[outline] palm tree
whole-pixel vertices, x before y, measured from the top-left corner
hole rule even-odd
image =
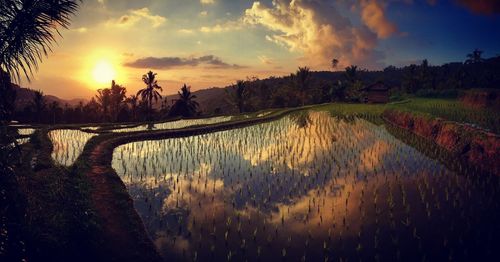
[[[191,117],[195,115],[199,106],[199,104],[193,99],[196,99],[196,95],[193,95],[190,91],[190,87],[188,87],[185,83],[178,93],[178,98],[175,102],[170,110],[169,115],[170,116],[176,116]]]
[[[467,59],[465,62],[465,64],[471,64],[480,63],[484,61],[484,60],[482,57],[482,55],[483,51],[476,48],[472,53],[466,55]]]
[[[98,95],[96,95],[97,103],[98,103],[102,113],[102,116],[105,121],[110,121],[109,112],[111,104],[111,91],[108,87],[104,89],[98,89]]]
[[[43,93],[43,92],[39,90],[34,92],[34,96],[32,102],[31,101],[31,106],[34,111],[34,114],[36,118],[34,122],[40,122],[46,107],[46,104]]]
[[[132,95],[126,99],[126,103],[128,103],[130,105],[132,113],[132,120],[135,121],[136,121],[137,117],[138,101],[138,96],[136,95]]]
[[[302,105],[304,105],[307,97],[307,91],[309,88],[309,83],[312,75],[309,68],[307,67],[299,67],[299,68],[295,75],[294,76],[295,81],[298,88],[299,97]]]
[[[232,89],[232,92],[226,91],[229,95],[238,109],[239,113],[243,113],[244,111],[245,104],[245,100],[248,94],[248,90],[247,90],[245,81],[241,80],[238,80],[236,84],[232,86],[231,91]]]
[[[338,59],[334,58],[333,60],[332,58],[331,64],[333,69],[336,69],[338,65],[339,61]]]
[[[11,87],[11,79],[8,73],[4,71],[4,70],[0,68],[0,121],[0,125],[7,125],[10,121],[15,108],[16,91]]]
[[[110,93],[110,104],[111,104],[110,108],[112,120],[116,122],[118,119],[118,115],[124,103],[124,101],[126,97],[126,88],[122,86],[117,84],[113,79],[112,81]]]
[[[57,101],[53,101],[49,106],[49,110],[52,117],[52,123],[55,124],[56,124],[56,117],[59,110],[61,110],[61,109],[58,102]]]
[[[156,78],[157,74],[152,72],[153,71],[149,71],[147,74],[143,75],[142,79],[145,84],[146,84],[146,88],[142,89],[138,91],[137,96],[141,96],[141,99],[148,102],[148,120],[151,120],[151,114],[153,109],[152,106],[152,100],[159,101],[157,100],[162,98],[161,94],[157,91],[158,89],[161,93],[162,91],[162,87],[158,85]]]
[[[357,80],[358,76],[358,67],[354,65],[352,65],[350,66],[345,68],[345,75],[347,79],[351,84],[355,82]]]
[[[1,69],[5,71],[13,78],[19,81],[22,72],[29,79],[33,73],[33,69],[37,69],[39,63],[44,55],[51,51],[51,47],[55,40],[55,36],[60,34],[58,27],[67,28],[70,24],[70,17],[77,11],[79,0],[48,0],[44,1],[22,0],[12,0],[8,1],[2,0],[0,2],[2,10],[0,14],[0,63]]]

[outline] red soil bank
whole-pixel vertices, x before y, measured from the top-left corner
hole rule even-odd
[[[470,164],[477,167],[485,172],[500,175],[500,136],[484,131],[480,129],[454,122],[450,122],[443,119],[430,117],[396,110],[386,110],[382,115],[385,120],[395,125],[410,131],[415,134],[430,140],[434,142],[452,154],[466,161]]]
[[[463,94],[460,99],[463,104],[470,107],[477,108],[483,108],[500,109],[500,92],[496,90],[475,90],[473,91],[469,91]]]

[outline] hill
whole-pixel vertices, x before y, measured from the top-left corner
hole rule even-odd
[[[35,92],[35,90],[30,89],[21,87],[17,85],[13,84],[14,89],[16,92],[16,99],[15,103],[17,110],[21,110],[30,104],[33,99]],[[48,105],[53,102],[57,102],[61,106],[67,104],[72,107],[77,106],[80,102],[84,103],[88,102],[84,99],[75,99],[67,100],[51,95],[44,95],[45,100]]]

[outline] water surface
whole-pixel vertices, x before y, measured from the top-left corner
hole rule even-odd
[[[259,259],[265,261],[280,259],[314,261],[337,260],[440,260],[474,258],[497,255],[494,240],[499,231],[498,181],[494,179],[477,179],[450,171],[443,165],[393,137],[385,128],[357,118],[341,119],[332,117],[326,112],[307,112],[294,114],[275,121],[243,128],[190,137],[131,143],[115,148],[112,165],[127,186],[135,206],[160,253],[168,260],[253,261]]]

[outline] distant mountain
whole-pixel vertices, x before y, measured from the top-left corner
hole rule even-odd
[[[17,85],[13,84],[13,86],[16,92],[16,100],[15,102],[17,110],[21,110],[31,103],[31,100],[32,102],[34,96],[35,90],[30,89],[28,88],[24,88]],[[46,99],[47,104],[49,104],[55,101],[59,103],[62,107],[66,104],[73,107],[73,106],[77,106],[80,102],[86,103],[88,101],[84,99],[75,99],[67,100],[51,95],[44,95],[45,101]]]
[[[193,91],[193,95],[197,95],[195,100],[199,103],[201,111],[205,114],[213,114],[218,107],[221,111],[226,113],[229,112],[236,112],[236,110],[228,101],[226,93],[225,88],[221,88],[213,87],[215,88],[204,89],[196,91]],[[173,95],[166,96],[168,101],[169,105],[172,105],[174,101],[178,98],[177,94]],[[160,108],[160,102],[155,106]]]

